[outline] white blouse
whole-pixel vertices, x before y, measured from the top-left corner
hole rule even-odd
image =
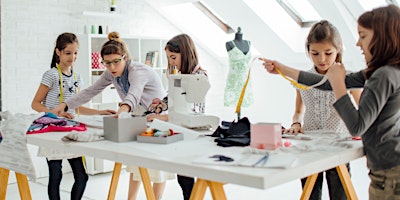
[[[299,90],[301,95],[302,100],[305,106],[305,110],[303,122],[303,126],[302,126],[305,131],[316,130],[328,130],[336,132],[342,134],[348,133],[348,130],[333,106],[333,104],[336,100],[335,96],[333,91],[325,91],[313,88],[309,90]],[[314,67],[308,72],[318,73]]]

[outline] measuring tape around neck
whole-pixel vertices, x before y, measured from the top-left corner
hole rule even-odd
[[[64,90],[63,89],[63,74],[61,70],[61,68],[59,64],[56,65],[58,71],[60,82],[60,93],[59,102],[62,103],[63,101]],[[77,78],[76,73],[71,70],[73,74],[74,80],[76,82],[77,82]],[[77,87],[76,86],[75,94],[77,94],[79,92],[79,88]],[[78,111],[78,117],[79,115],[79,109]]]

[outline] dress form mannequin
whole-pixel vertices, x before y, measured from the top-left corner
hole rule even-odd
[[[243,35],[239,26],[238,29],[236,33],[235,32],[235,37],[233,41],[230,41],[226,42],[226,47],[227,51],[230,51],[236,45],[239,49],[240,50],[245,54],[247,54],[249,52],[250,48],[250,41],[244,40],[243,39]]]
[[[236,106],[240,96],[242,89],[247,78],[250,59],[251,61],[250,41],[243,40],[243,35],[239,26],[237,32],[236,32],[234,40],[226,42],[226,48],[228,52],[229,60],[229,67],[230,65],[228,76],[226,81],[226,85],[224,95],[224,106],[231,107]],[[249,80],[245,94],[242,104],[242,107],[246,107],[250,106],[253,102],[253,95],[251,85],[251,81]]]

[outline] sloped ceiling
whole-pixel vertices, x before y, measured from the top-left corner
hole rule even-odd
[[[240,27],[245,31],[245,38],[251,41],[254,47],[264,56],[282,61],[286,63],[304,63],[308,60],[304,51],[302,52],[295,51],[267,24],[242,0],[204,0],[203,2],[219,15],[227,24],[233,28]],[[349,70],[357,70],[365,67],[365,63],[359,47],[355,45],[358,39],[356,18],[364,11],[358,1],[338,0],[308,0],[313,6],[323,19],[329,20],[338,28],[342,36],[343,42],[345,46],[343,60]],[[148,3],[168,19],[168,18],[162,10],[162,7],[190,2],[196,2],[193,0],[147,0]],[[190,31],[178,26],[177,28],[184,30],[190,35]],[[267,0],[271,2],[276,0]],[[197,44],[202,46],[205,44]],[[181,16],[184,17],[191,17],[189,16]],[[171,21],[172,25],[175,22]]]

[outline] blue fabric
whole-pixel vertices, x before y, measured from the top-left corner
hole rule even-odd
[[[122,73],[121,77],[116,77],[116,80],[117,82],[121,87],[124,94],[127,95],[127,94],[129,90],[130,84],[128,78],[128,67],[125,67],[123,74]],[[128,66],[130,62],[126,62],[128,63],[126,65]]]
[[[57,119],[59,117],[51,112],[46,112],[44,116]]]

